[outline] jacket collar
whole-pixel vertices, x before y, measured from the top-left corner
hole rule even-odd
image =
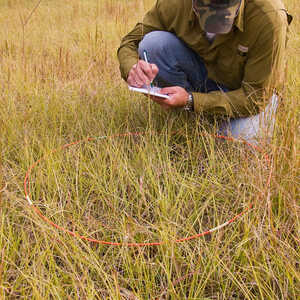
[[[244,31],[244,20],[245,4],[246,0],[242,0],[241,3],[238,15],[235,19],[234,25],[242,32]]]

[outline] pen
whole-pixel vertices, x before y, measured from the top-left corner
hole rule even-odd
[[[147,53],[144,49],[143,55],[144,53],[144,59],[146,63],[149,63],[147,55]],[[150,88],[152,88],[153,87],[152,82],[151,80],[150,84]]]

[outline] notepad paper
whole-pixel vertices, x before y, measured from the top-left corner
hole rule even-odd
[[[162,98],[168,99],[170,98],[169,96],[165,94],[161,94],[160,92],[161,88],[157,87],[146,87],[138,88],[130,86],[128,86],[129,90],[136,92],[142,93],[146,95],[150,95]]]

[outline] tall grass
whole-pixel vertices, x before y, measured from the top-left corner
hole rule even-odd
[[[0,174],[0,299],[268,299],[299,299],[300,291],[299,245],[300,241],[299,198],[299,55],[300,41],[299,6],[296,0],[286,1],[286,6],[295,17],[291,27],[288,48],[288,67],[284,98],[278,113],[275,137],[266,149],[272,162],[271,168],[261,154],[241,144],[217,140],[207,133],[214,134],[214,126],[200,116],[192,116],[176,111],[166,113],[142,96],[130,94],[120,78],[116,53],[121,38],[155,1],[129,1],[107,0],[37,1],[1,0],[0,5],[0,79],[1,83],[0,120],[1,139]],[[30,198],[48,218],[67,229],[86,236],[114,242],[164,242],[162,246],[134,248],[97,245],[74,238],[50,226],[34,213],[24,196],[23,182],[27,169],[40,157],[45,157],[32,171],[30,177]],[[175,238],[190,236],[221,224],[251,205],[255,207],[231,225],[209,236],[179,244],[174,243]],[[137,136],[109,137],[124,132],[144,132]],[[61,150],[61,146],[69,142],[84,139],[82,143]],[[267,178],[272,168],[271,186],[267,186]],[[89,142],[85,140],[87,136],[96,138]]]

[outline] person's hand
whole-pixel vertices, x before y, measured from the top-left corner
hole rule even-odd
[[[137,87],[141,87],[144,85],[150,85],[150,84],[156,76],[157,75],[159,71],[158,67],[154,64],[147,63],[143,60],[139,60],[138,63],[133,66],[130,71],[127,79],[127,83],[131,86]]]
[[[189,96],[188,92],[183,88],[178,86],[174,86],[176,87],[169,87],[161,89],[160,92],[162,94],[166,94],[171,98],[167,99],[163,98],[154,96],[150,96],[151,99],[155,102],[159,104],[162,108],[166,110],[172,108],[177,108],[185,106],[187,103]]]

